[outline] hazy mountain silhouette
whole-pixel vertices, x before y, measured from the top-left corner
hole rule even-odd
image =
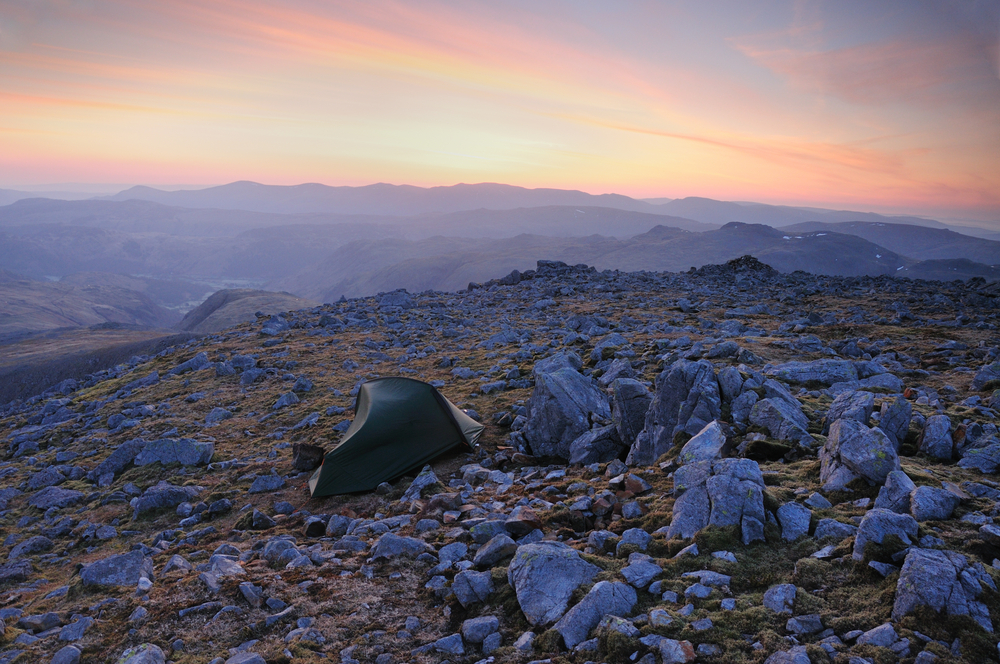
[[[341,214],[360,214],[406,216],[434,213],[447,213],[480,208],[501,209],[555,205],[593,205],[645,212],[656,212],[649,204],[617,194],[593,195],[578,191],[553,189],[530,189],[501,184],[487,183],[425,188],[407,185],[376,184],[358,187],[332,187],[314,183],[289,186],[266,185],[247,181],[241,181],[206,189],[169,192],[141,186],[128,189],[104,200],[147,200],[180,207],[234,209],[262,212],[285,213],[333,212]]]
[[[972,237],[942,228],[929,228],[907,225],[872,222],[825,223],[809,222],[784,228],[785,231],[807,232],[828,231],[856,235],[905,255],[922,260],[935,259],[954,259],[961,258],[989,265],[1000,264],[1000,241]]]
[[[895,275],[900,269],[915,265],[915,261],[856,236],[827,232],[790,235],[763,225],[732,223],[714,231],[698,233],[662,226],[625,240],[601,236],[565,239],[526,235],[500,240],[481,240],[437,237],[424,240],[359,241],[343,246],[322,262],[293,276],[270,284],[310,298],[325,301],[405,287],[416,292],[429,289],[452,290],[511,271],[531,269],[538,257],[560,260],[570,263],[587,263],[600,269],[681,271],[750,254],[784,272],[799,270],[832,275]]]
[[[831,223],[854,221],[901,223],[942,228],[946,226],[934,220],[910,216],[888,216],[871,213],[719,201],[706,198],[692,197],[670,200],[657,204],[616,194],[592,195],[581,191],[553,189],[533,189],[493,183],[465,184],[425,188],[408,185],[376,184],[358,187],[333,187],[314,183],[289,186],[267,185],[245,181],[197,190],[165,191],[143,186],[133,187],[103,200],[144,200],[178,207],[230,209],[286,214],[317,213],[405,216],[440,214],[482,209],[495,210],[551,206],[593,206],[673,216],[719,226],[730,222],[761,223],[776,227],[812,221]]]

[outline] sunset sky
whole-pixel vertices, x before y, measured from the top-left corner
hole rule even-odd
[[[316,182],[334,185],[386,182],[427,186],[487,181],[649,197],[707,196],[712,198],[922,214],[1000,222],[1000,1],[683,2],[474,1],[346,2],[199,0],[1,0],[0,5],[0,189],[52,183],[217,184],[243,179],[273,184]]]

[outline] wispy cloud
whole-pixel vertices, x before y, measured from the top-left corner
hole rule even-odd
[[[793,195],[823,203],[859,196],[918,207],[933,199],[959,205],[992,200],[989,190],[1000,191],[1000,56],[979,15],[936,3],[890,5],[893,11],[922,16],[918,28],[886,19],[884,4],[840,6],[801,0],[766,7],[733,1],[721,8],[687,1],[674,4],[509,3],[387,0],[326,2],[242,0],[87,0],[6,0],[0,11],[0,187],[53,167],[46,180],[127,179],[217,182],[245,178],[274,182],[318,180],[334,183],[382,181],[444,184],[478,178],[534,186],[562,186],[645,195],[711,195],[727,199]],[[942,28],[941,11],[955,19]]]

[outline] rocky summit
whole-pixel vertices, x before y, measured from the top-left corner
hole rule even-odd
[[[0,565],[0,662],[163,664],[519,662],[866,664],[998,661],[1000,550],[1000,440],[996,420],[1000,402],[999,289],[980,280],[942,283],[883,277],[826,277],[777,271],[748,258],[683,273],[625,273],[550,262],[457,292],[385,293],[257,319],[60,385],[37,397],[0,406],[0,430],[7,454],[0,467],[0,514],[5,558]],[[347,429],[360,384],[379,376],[406,376],[428,382],[487,428],[474,449],[457,449],[370,493],[311,498],[306,482]]]

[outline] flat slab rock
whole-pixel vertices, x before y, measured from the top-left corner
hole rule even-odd
[[[165,466],[176,464],[184,466],[192,466],[205,465],[209,463],[214,453],[214,442],[202,442],[184,438],[164,438],[148,442],[134,460],[135,465],[142,466],[158,462]]]
[[[125,554],[114,555],[84,566],[80,573],[81,581],[88,586],[136,586],[140,578],[153,579],[153,559],[146,557],[139,549]]]

